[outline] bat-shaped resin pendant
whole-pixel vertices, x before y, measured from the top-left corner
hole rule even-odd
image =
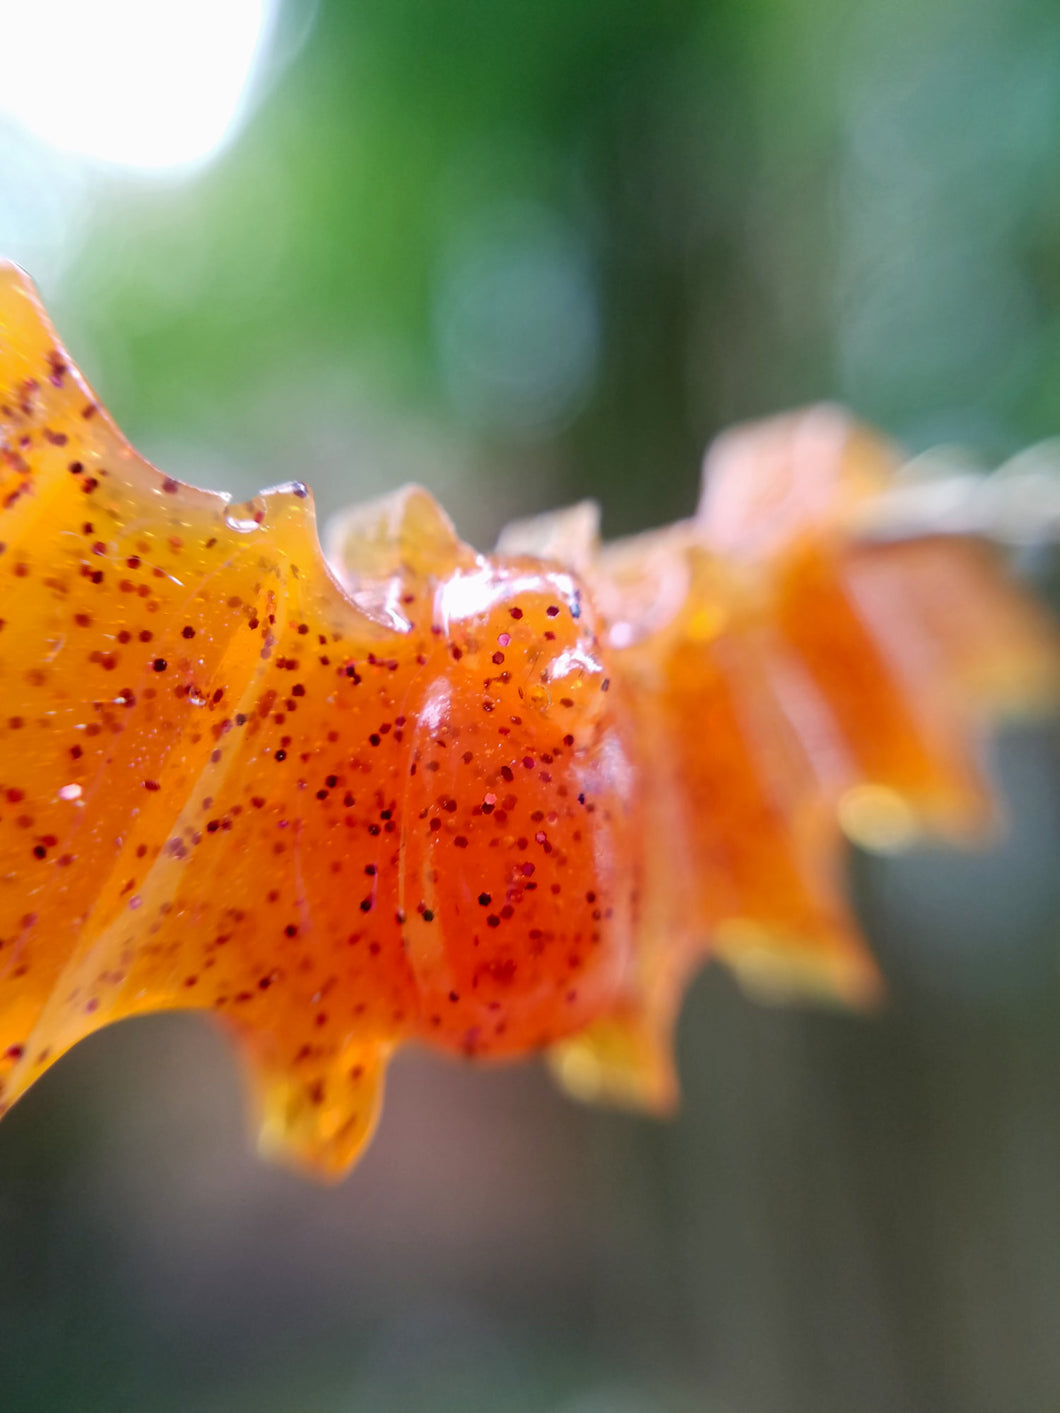
[[[236,1036],[252,1075],[267,1149],[325,1175],[344,1172],[372,1133],[390,1053],[409,1040],[484,1059],[547,1051],[572,1090],[664,1107],[674,1096],[669,1034],[689,972],[715,952],[754,985],[865,1001],[877,991],[876,970],[842,902],[843,829],[884,844],[922,827],[956,837],[980,829],[990,810],[975,758],[984,716],[1049,696],[1057,668],[1050,628],[982,541],[940,536],[887,541],[864,532],[897,466],[889,449],[829,407],[727,435],[710,454],[704,499],[694,520],[601,549],[590,506],[512,526],[488,557],[463,544],[428,493],[412,487],[345,515],[324,561],[307,488],[291,483],[243,505],[172,480],[133,453],[63,351],[26,277],[0,264],[0,1108],[8,1106],[77,1039],[122,1016],[187,1007],[214,1011]]]

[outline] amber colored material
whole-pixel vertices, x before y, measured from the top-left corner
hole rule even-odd
[[[666,1109],[676,1100],[671,1034],[687,978],[708,954],[720,957],[760,997],[783,999],[804,994],[847,1004],[870,1004],[882,991],[877,971],[844,900],[844,833],[870,849],[895,850],[928,833],[963,842],[983,838],[994,820],[980,757],[985,723],[1001,713],[1044,705],[1056,698],[1058,659],[1053,627],[1005,574],[999,554],[983,542],[932,537],[882,545],[852,534],[896,470],[896,454],[835,408],[820,407],[724,435],[707,456],[704,497],[694,520],[581,555],[593,595],[602,608],[630,706],[639,771],[642,875],[634,981],[605,1017],[553,1050],[559,1077],[577,1094]]]
[[[877,991],[876,971],[842,903],[842,830],[889,847],[922,826],[959,836],[987,818],[974,747],[983,712],[1045,696],[1055,667],[1049,631],[981,544],[932,541],[873,546],[850,528],[891,472],[888,451],[829,408],[723,439],[695,520],[600,551],[588,507],[512,528],[493,557],[464,546],[431,497],[414,487],[351,513],[334,528],[326,566],[305,487],[282,486],[241,507],[165,477],[131,451],[59,346],[26,278],[0,264],[0,1109],[80,1038],[119,1017],[181,1007],[213,1010],[237,1036],[252,1075],[266,1147],[321,1174],[341,1174],[371,1135],[390,1052],[410,1040],[477,1057],[515,1057],[547,1047],[570,1089],[662,1106],[673,1098],[669,1037],[687,975],[712,950],[758,987],[865,1001]]]

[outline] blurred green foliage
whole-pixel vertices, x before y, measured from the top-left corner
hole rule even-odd
[[[301,39],[237,142],[191,184],[98,179],[87,242],[57,286],[60,308],[95,351],[131,430],[167,440],[202,440],[272,470],[270,448],[298,460],[298,435],[349,389],[398,416],[414,407],[469,436],[497,481],[518,480],[520,502],[535,498],[527,467],[548,467],[541,496],[599,494],[616,530],[687,512],[703,443],[720,425],[820,396],[838,396],[913,442],[969,437],[987,450],[1009,449],[1059,427],[1060,288],[1054,270],[1060,219],[1060,35],[1051,9],[1038,1],[836,5],[530,0],[503,6],[472,0],[332,4],[290,0],[279,31],[278,55]],[[552,422],[514,426],[490,415],[489,398],[455,403],[439,316],[453,259],[520,225],[528,242],[548,224],[579,250],[598,343],[590,375]],[[501,301],[487,354],[526,344],[532,312]],[[559,321],[552,356],[559,358],[566,329]]]

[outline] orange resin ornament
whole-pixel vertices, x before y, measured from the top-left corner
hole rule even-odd
[[[895,468],[891,452],[830,408],[729,435],[712,453],[704,502],[694,520],[601,550],[588,506],[511,527],[491,557],[469,549],[428,494],[414,487],[350,513],[334,527],[326,564],[306,487],[293,483],[240,506],[169,479],[132,452],[58,344],[27,279],[12,266],[0,266],[0,1109],[9,1105],[76,1040],[123,1016],[186,1008],[213,1010],[236,1035],[252,1075],[266,1148],[323,1175],[344,1172],[372,1133],[390,1053],[409,1040],[476,1057],[514,1057],[546,1049],[571,1090],[663,1107],[674,1098],[669,1041],[681,993],[694,966],[715,951],[756,987],[866,1001],[879,989],[875,969],[842,902],[843,830],[885,846],[921,827],[959,836],[982,826],[988,811],[974,753],[984,712],[1046,697],[1057,665],[1049,628],[981,543],[936,538],[876,544],[863,524]]]

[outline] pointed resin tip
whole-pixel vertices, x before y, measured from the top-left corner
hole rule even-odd
[[[717,957],[728,966],[745,992],[758,1002],[776,1004],[811,1001],[825,1005],[870,1009],[882,1004],[886,993],[880,971],[857,932],[840,924],[821,928],[811,936],[785,934],[783,930],[744,922],[722,927],[717,938]]]
[[[56,340],[32,281],[19,267],[0,258],[0,353],[5,369],[10,369],[13,378],[35,376],[43,363],[46,368]]]
[[[387,1052],[384,1046],[352,1042],[322,1051],[308,1044],[296,1065],[277,1051],[272,1036],[247,1034],[240,1037],[258,1126],[258,1149],[269,1160],[324,1181],[339,1181],[348,1171],[371,1140],[379,1117],[384,1094]]]
[[[842,527],[858,505],[881,490],[891,479],[899,460],[890,445],[836,406],[825,404],[725,431],[710,447],[704,462],[702,492],[697,518],[710,547],[717,552],[751,560],[774,553],[802,534]]]
[[[585,574],[597,559],[599,548],[600,508],[595,501],[587,500],[559,510],[511,522],[501,532],[496,548],[499,555],[528,555],[558,563],[575,572]]]
[[[328,522],[324,535],[326,557],[339,582],[352,590],[365,581],[410,577],[419,578],[445,575],[476,562],[475,552],[459,538],[449,517],[429,492],[418,485],[408,485],[386,495],[344,511]]]
[[[679,1103],[680,1091],[673,1056],[671,1027],[654,1024],[642,1007],[600,1018],[582,1032],[550,1048],[548,1064],[559,1085],[572,1097],[586,1103],[603,1103],[663,1116],[673,1113]]]

